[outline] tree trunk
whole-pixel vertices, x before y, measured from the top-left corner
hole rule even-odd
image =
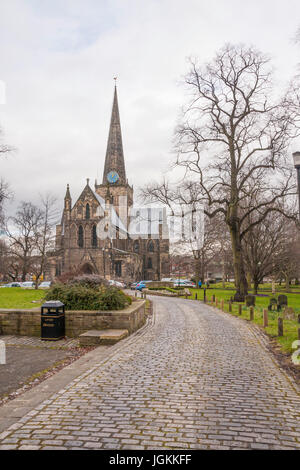
[[[285,280],[286,292],[289,292],[290,290],[290,279],[288,273],[285,277]]]
[[[232,245],[233,259],[234,270],[235,280],[236,292],[234,296],[234,301],[241,302],[245,302],[245,297],[248,293],[248,286],[243,262],[240,235],[234,226],[234,228],[230,227],[230,232]]]
[[[250,272],[248,270],[247,275],[247,280],[248,288],[250,291],[251,287],[251,283],[252,277]]]
[[[222,270],[222,286],[224,290],[225,287],[225,254],[223,251],[223,255]]]
[[[253,280],[254,286],[254,293],[256,296],[258,292],[259,282],[258,280],[254,278]]]
[[[205,271],[204,254],[202,250],[201,261],[201,272],[200,276],[202,284],[204,284],[205,280]]]
[[[196,287],[197,289],[199,285],[200,275],[200,260],[199,256],[195,258],[195,281]]]

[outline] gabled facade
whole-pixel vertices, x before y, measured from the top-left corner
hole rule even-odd
[[[152,240],[151,235],[133,235],[130,228],[136,218],[132,209],[133,205],[133,187],[128,184],[126,173],[119,113],[117,91],[115,86],[112,113],[102,183],[96,183],[93,190],[88,179],[85,187],[73,206],[69,184],[67,186],[61,223],[56,228],[56,242],[55,251],[49,258],[51,268],[49,274],[52,279],[64,273],[74,269],[79,269],[85,273],[97,273],[107,279],[122,280],[127,282],[145,279],[158,280],[169,275],[169,251],[168,228],[162,217],[159,222],[158,237]]]

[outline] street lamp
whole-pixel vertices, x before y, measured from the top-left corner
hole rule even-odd
[[[293,153],[294,165],[297,171],[298,189],[298,195],[299,203],[298,201],[299,213],[299,220],[300,218],[300,152],[295,152]]]

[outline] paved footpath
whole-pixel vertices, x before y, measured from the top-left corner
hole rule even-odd
[[[239,319],[206,306],[199,302],[153,296],[154,316],[143,330],[119,344],[110,360],[97,365],[50,398],[24,417],[9,430],[0,435],[0,449],[194,449],[300,449],[300,398],[293,382],[282,372],[261,341],[254,328]]]

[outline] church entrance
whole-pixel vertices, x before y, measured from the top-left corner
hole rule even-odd
[[[94,274],[94,270],[92,266],[88,263],[85,263],[81,268],[80,270],[82,274]]]

